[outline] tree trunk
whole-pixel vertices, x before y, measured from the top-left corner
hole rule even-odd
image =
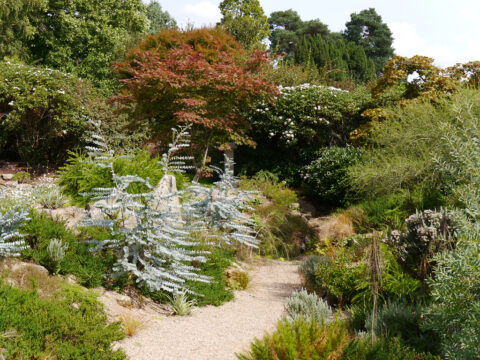
[[[207,158],[209,149],[209,145],[210,139],[209,139],[206,145],[204,154],[203,154],[201,162],[197,167],[195,177],[194,175],[193,181],[197,183],[200,178],[201,174],[206,163]]]

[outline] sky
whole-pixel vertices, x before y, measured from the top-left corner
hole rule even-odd
[[[302,20],[320,19],[324,23],[328,25],[331,31],[340,31],[345,28],[345,24],[350,18],[350,14],[373,6],[390,28],[393,34],[394,40],[393,46],[397,55],[405,56],[422,55],[434,58],[436,65],[443,67],[475,60],[480,60],[480,0],[325,0],[260,0],[261,5],[268,17],[271,12],[292,9],[298,12]],[[197,27],[204,25],[214,25],[221,17],[218,5],[222,0],[158,0],[165,11],[166,10],[176,19],[178,24],[183,27],[190,23]]]

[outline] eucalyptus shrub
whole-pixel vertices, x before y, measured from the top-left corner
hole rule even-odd
[[[25,244],[23,240],[24,235],[19,232],[18,229],[24,221],[28,220],[28,211],[24,209],[16,210],[12,209],[2,214],[0,211],[0,258],[6,256],[18,256],[21,250],[25,249]]]
[[[326,302],[315,294],[310,294],[304,289],[293,292],[291,296],[287,299],[286,310],[288,318],[294,321],[300,317],[302,317],[308,322],[315,321],[320,324],[324,325],[330,322],[333,313],[332,310]]]

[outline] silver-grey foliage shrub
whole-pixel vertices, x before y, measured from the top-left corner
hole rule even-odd
[[[290,320],[295,320],[301,317],[308,321],[315,321],[321,324],[327,324],[332,316],[332,310],[323,299],[314,294],[310,294],[304,289],[293,292],[289,299],[287,301],[286,309],[287,315]]]
[[[95,129],[91,134],[93,146],[87,147],[91,159],[99,166],[106,168],[111,172],[114,186],[106,188],[96,188],[90,193],[84,195],[91,196],[94,202],[91,206],[92,210],[100,211],[103,216],[95,218],[92,211],[83,224],[90,226],[101,226],[109,229],[112,235],[112,239],[99,242],[93,250],[112,249],[118,256],[113,268],[113,276],[120,276],[127,273],[133,275],[138,283],[147,287],[152,291],[162,290],[172,293],[191,292],[184,282],[191,281],[210,282],[210,277],[198,274],[198,267],[191,266],[192,262],[206,262],[207,251],[198,249],[202,245],[192,234],[219,229],[223,230],[223,237],[236,240],[247,245],[254,244],[249,229],[241,215],[241,207],[245,206],[236,196],[226,198],[225,188],[231,189],[231,176],[223,176],[210,190],[195,184],[185,190],[160,195],[147,179],[134,175],[121,176],[115,173],[113,163],[115,156],[100,131],[100,124],[91,122]],[[165,172],[184,171],[186,158],[178,155],[183,148],[190,146],[188,128],[180,128],[174,131],[174,138],[170,144],[168,153],[162,157],[161,164]],[[145,192],[133,194],[128,191],[129,186],[135,183],[147,189]]]
[[[62,240],[54,238],[55,239],[51,239],[49,244],[47,247],[47,253],[51,261],[57,266],[62,262],[65,256],[66,252],[68,248],[68,244],[64,244],[63,245]]]
[[[426,210],[422,212],[418,212],[408,217],[405,221],[407,231],[403,232],[396,230],[392,231],[387,240],[388,243],[395,248],[401,260],[417,267],[421,273],[425,273],[425,270],[434,254],[445,249],[452,248],[456,233],[455,225],[451,214],[445,210],[441,209],[440,211]]]
[[[11,256],[18,256],[21,250],[25,249],[25,244],[23,240],[24,235],[19,232],[18,229],[24,221],[28,220],[28,210],[24,209],[16,210],[17,209],[12,209],[2,214],[0,211],[0,257]]]

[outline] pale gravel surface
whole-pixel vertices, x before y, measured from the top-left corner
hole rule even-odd
[[[191,316],[183,317],[152,317],[148,322],[146,327],[134,336],[123,340],[118,343],[119,347],[123,348],[131,360],[231,360],[236,359],[235,353],[240,353],[248,349],[251,341],[256,337],[261,338],[265,332],[273,330],[278,321],[284,314],[284,308],[287,298],[293,291],[301,286],[301,280],[297,270],[298,266],[290,262],[273,261],[267,263],[252,265],[249,272],[252,278],[252,286],[246,290],[236,292],[234,300],[219,307],[209,306],[196,309]]]

